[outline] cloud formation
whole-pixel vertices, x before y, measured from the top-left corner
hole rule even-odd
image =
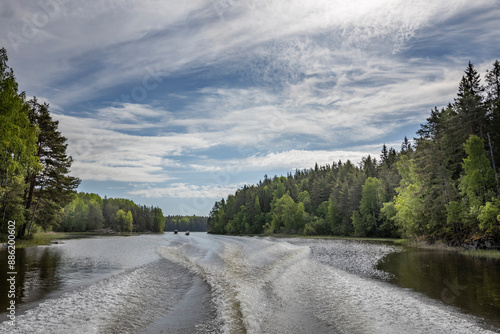
[[[401,0],[291,0],[219,0],[163,1],[107,0],[98,2],[59,0],[5,0],[0,5],[0,44],[7,48],[20,88],[49,102],[63,133],[69,139],[69,149],[74,158],[73,173],[85,181],[95,181],[102,185],[96,192],[104,193],[108,182],[137,184],[122,196],[173,199],[221,194],[245,182],[255,182],[270,170],[281,173],[339,160],[359,161],[363,155],[376,155],[383,143],[398,143],[405,135],[411,138],[434,106],[444,106],[455,97],[458,83],[470,59],[482,74],[499,54],[500,37],[497,32],[500,21],[500,9],[496,0],[407,1]],[[207,184],[205,173],[227,171],[229,166],[240,173],[223,184]]]

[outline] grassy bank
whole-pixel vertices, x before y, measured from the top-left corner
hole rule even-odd
[[[15,245],[17,249],[22,248],[39,246],[51,244],[61,239],[67,239],[73,237],[78,237],[80,234],[83,237],[82,233],[73,233],[51,232],[36,232],[31,239],[21,240],[16,239],[16,243]],[[2,239],[2,242],[5,243],[5,240]]]
[[[38,232],[34,234],[32,238],[24,240],[16,240],[16,248],[22,248],[39,246],[48,245],[65,239],[82,238],[98,236],[127,236],[134,235],[142,233],[136,233],[132,234],[128,233],[117,233],[109,234],[111,233],[91,232]],[[5,234],[5,238],[2,238],[2,243],[6,243],[7,236]]]
[[[462,247],[457,247],[449,246],[444,242],[438,241],[434,243],[430,244],[424,241],[416,240],[400,239],[405,240],[404,244],[408,246],[413,247],[425,249],[430,249],[437,250],[450,251],[459,253],[463,255],[477,257],[481,258],[500,259],[500,250],[480,250],[482,249],[474,250],[467,250]]]

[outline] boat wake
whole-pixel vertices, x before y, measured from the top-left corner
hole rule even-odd
[[[494,333],[480,326],[479,319],[463,314],[445,305],[416,293],[393,286],[381,280],[372,278],[384,276],[373,267],[385,254],[398,250],[394,247],[362,243],[354,244],[343,241],[326,241],[238,237],[211,236],[203,238],[194,238],[182,243],[158,247],[157,251],[162,257],[182,265],[203,278],[210,286],[223,333],[403,333]]]
[[[410,290],[400,288],[385,282],[386,274],[375,269],[377,263],[386,255],[399,249],[388,245],[350,242],[337,240],[287,239],[216,236],[193,232],[189,237],[173,234],[164,236],[159,243],[150,243],[147,262],[134,261],[137,265],[53,298],[45,300],[16,318],[16,326],[12,329],[7,322],[0,324],[0,333],[246,333],[441,333],[499,333],[497,329],[487,329],[478,318],[461,313],[455,309]],[[143,253],[146,239],[140,239]],[[105,239],[106,244],[122,242]],[[132,254],[140,250],[127,249]]]

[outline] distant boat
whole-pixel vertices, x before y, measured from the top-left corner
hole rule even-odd
[[[185,232],[186,235],[190,235],[190,232],[188,231]]]
[[[178,230],[174,230],[174,234],[178,234]]]

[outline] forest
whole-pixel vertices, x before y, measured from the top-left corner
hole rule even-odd
[[[72,199],[81,180],[69,175],[72,159],[66,152],[67,147],[66,139],[58,129],[58,122],[53,120],[50,114],[48,103],[40,104],[36,98],[27,101],[25,92],[19,92],[13,70],[7,66],[8,57],[5,48],[0,48],[0,213],[1,219],[0,234],[6,234],[8,221],[16,221],[16,238],[21,239],[28,238],[36,226],[47,230],[58,226],[62,217],[62,210]]]
[[[115,232],[163,232],[165,225],[165,220],[162,210],[157,207],[140,206],[130,200],[126,199],[101,198],[99,195],[80,192],[75,197],[62,211],[62,218],[60,224],[53,230],[64,232],[79,232],[100,231],[104,229]]]
[[[500,193],[498,176],[500,159],[500,63],[496,60],[484,76],[484,85],[473,64],[469,62],[459,83],[457,95],[445,108],[434,108],[412,142],[405,137],[399,151],[382,146],[380,157],[367,156],[356,165],[349,161],[340,161],[306,170],[298,170],[285,176],[265,177],[258,184],[245,186],[215,204],[208,218],[209,232],[223,234],[287,234],[417,238],[432,242],[440,240],[452,245],[494,247],[500,243]]]
[[[25,92],[19,92],[13,70],[7,66],[7,51],[3,47],[0,51],[0,214],[1,218],[0,235],[6,236],[8,221],[16,221],[16,238],[21,239],[31,238],[38,229],[71,232],[95,231],[104,228],[119,232],[163,232],[165,221],[161,209],[153,207],[140,206],[129,200],[102,198],[97,194],[75,193],[81,180],[69,175],[73,159],[66,152],[67,140],[58,129],[58,121],[52,120],[48,103],[40,104],[36,98],[27,101]]]
[[[192,232],[207,232],[207,223],[208,217],[198,216],[192,215],[194,216],[188,216],[170,215],[166,216],[165,227],[165,231],[172,231],[176,230],[180,231],[184,231],[188,230]]]

